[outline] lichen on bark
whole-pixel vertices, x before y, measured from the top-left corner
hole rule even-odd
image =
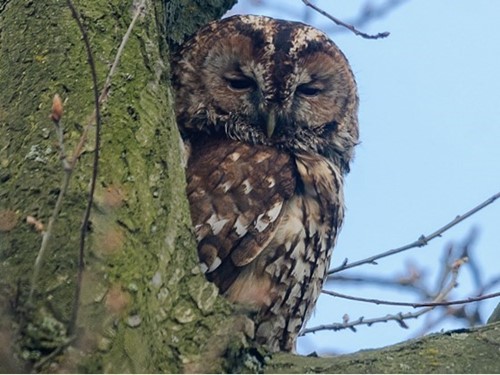
[[[500,322],[481,327],[470,329],[464,329],[434,334],[377,350],[365,350],[352,354],[326,358],[292,356],[291,354],[278,354],[269,359],[265,368],[265,373],[500,373],[500,364],[498,353],[500,346]]]
[[[161,15],[165,2],[147,2],[146,9],[128,41],[112,86],[110,97],[103,107],[103,126],[98,184],[87,243],[77,339],[37,370],[135,372],[175,372],[206,358],[200,356],[219,321],[229,321],[231,308],[207,283],[197,269],[197,260],[185,192],[185,179],[180,157],[180,140],[173,113],[169,81],[168,47],[159,30],[165,30]],[[22,336],[18,347],[5,353],[7,357],[16,356],[15,366],[29,365],[40,361],[67,342],[66,332],[74,296],[79,232],[91,171],[92,131],[74,174],[45,257],[32,308],[24,306],[35,258],[42,236],[24,221],[29,215],[46,224],[59,190],[62,170],[53,128],[48,118],[52,96],[57,92],[64,100],[65,147],[72,150],[92,112],[91,79],[80,34],[63,1],[41,2],[9,2],[1,12],[0,77],[0,112],[1,212],[15,213],[12,225],[0,233],[0,283],[5,309],[0,327],[2,337]],[[76,3],[90,37],[99,81],[103,82],[137,3],[114,0]],[[211,369],[216,370],[223,361],[214,357]],[[180,9],[176,1],[166,3]],[[19,328],[21,314],[25,321]]]

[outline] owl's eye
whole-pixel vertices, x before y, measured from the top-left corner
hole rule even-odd
[[[255,81],[252,78],[242,75],[229,74],[224,76],[229,88],[235,91],[247,91],[255,87],[256,85]]]
[[[296,92],[304,96],[308,96],[310,97],[318,95],[321,91],[321,88],[320,88],[309,83],[305,84],[302,84],[297,87]]]

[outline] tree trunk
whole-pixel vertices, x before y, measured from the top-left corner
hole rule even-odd
[[[73,308],[76,295],[81,225],[93,169],[95,127],[92,127],[71,179],[42,260],[39,277],[34,278],[36,259],[66,173],[62,165],[55,127],[49,117],[53,95],[58,93],[64,101],[64,112],[60,124],[63,128],[65,153],[71,157],[84,129],[91,120],[94,108],[90,69],[80,31],[65,1],[0,0],[0,372],[36,371],[65,372],[208,372],[246,370],[295,371],[298,362],[312,370],[336,369],[323,366],[323,359],[276,355],[268,358],[260,349],[248,349],[253,327],[250,320],[236,313],[199,271],[186,196],[179,135],[174,119],[169,81],[168,52],[201,25],[222,15],[235,0],[149,0],[130,36],[113,80],[109,98],[102,106],[101,150],[95,197],[86,240],[83,277],[76,330],[73,330]],[[76,4],[89,35],[99,83],[103,85],[122,38],[140,1],[96,0]],[[498,345],[499,325],[495,325],[493,339]],[[356,365],[341,371],[364,371]],[[372,367],[383,373],[393,367]],[[399,372],[411,371],[413,367],[398,367]],[[457,371],[466,372],[470,367],[459,367]],[[445,341],[454,336],[441,335]]]
[[[26,305],[36,257],[41,243],[41,233],[25,221],[29,215],[47,226],[65,173],[61,165],[54,126],[49,118],[53,94],[58,93],[65,103],[61,125],[65,129],[65,150],[70,156],[93,112],[91,75],[81,34],[64,1],[28,1],[3,2],[1,6],[0,85],[0,172],[0,263],[2,309],[0,338],[4,342],[16,342],[9,350],[3,349],[1,367],[10,363],[16,369],[41,371],[116,372],[172,372],[195,370],[202,359],[206,370],[216,371],[220,365],[217,345],[224,346],[231,335],[214,329],[224,322],[230,327],[231,309],[199,272],[187,204],[179,138],[172,109],[169,82],[168,48],[164,29],[174,42],[198,25],[224,13],[231,1],[210,1],[210,12],[195,11],[195,1],[146,2],[146,7],[127,43],[112,85],[110,97],[103,107],[99,174],[85,253],[85,267],[75,341],[69,334],[77,273],[80,230],[92,169],[94,128],[76,167],[47,248],[31,306]],[[138,2],[108,1],[77,2],[92,47],[99,81],[102,85]],[[205,355],[208,349],[215,360],[207,363]],[[212,341],[217,335],[225,337],[214,345]],[[185,16],[187,7],[198,16]]]

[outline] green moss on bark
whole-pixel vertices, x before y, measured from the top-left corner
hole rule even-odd
[[[165,36],[158,33],[165,28],[163,13],[165,2],[151,2],[130,37],[113,82],[109,99],[103,107],[103,132],[98,183],[86,252],[86,263],[76,341],[39,369],[53,371],[176,372],[205,360],[202,354],[220,321],[228,321],[231,309],[199,272],[185,191],[185,177],[181,162],[181,145],[172,110]],[[15,335],[21,311],[26,318],[19,347],[14,352],[27,363],[34,363],[53,353],[64,342],[74,296],[79,232],[91,172],[93,132],[75,171],[50,243],[36,291],[34,305],[29,314],[24,305],[35,258],[41,239],[40,234],[24,221],[30,215],[46,224],[54,206],[63,174],[52,124],[48,118],[53,95],[58,92],[65,102],[63,120],[66,150],[72,150],[93,110],[90,73],[81,37],[64,1],[36,2],[10,2],[1,13],[0,90],[0,212],[15,212],[16,225],[0,234],[0,287],[5,300],[13,305],[4,312],[0,335]],[[133,3],[115,0],[77,3],[91,39],[99,81],[103,82],[134,11]],[[212,5],[204,19],[224,11]],[[222,359],[214,357],[210,370],[220,369]],[[167,2],[174,9],[182,9],[180,2]],[[179,25],[186,25],[188,20],[179,20]]]
[[[178,0],[174,1],[165,1],[165,7],[163,12],[164,16],[164,22],[167,31],[166,34],[169,44],[174,47],[178,45],[184,41],[186,37],[192,34],[202,26],[211,21],[222,17],[225,12],[235,4],[237,0]]]
[[[432,335],[377,350],[367,350],[348,355],[327,358],[303,357],[286,354],[273,355],[266,365],[265,373],[500,373],[500,364],[498,353],[500,346],[500,323],[495,323],[480,328],[458,330]]]

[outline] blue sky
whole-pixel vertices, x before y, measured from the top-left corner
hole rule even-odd
[[[481,0],[409,0],[387,15],[364,26],[363,31],[374,33],[388,30],[392,34],[385,40],[366,40],[347,32],[329,34],[349,59],[357,79],[361,103],[359,115],[362,141],[346,182],[346,220],[333,256],[332,266],[338,266],[346,257],[353,261],[414,241],[422,234],[428,234],[500,191],[500,42],[497,17],[500,12],[500,2]],[[436,279],[444,248],[452,241],[462,242],[473,227],[479,231],[473,250],[483,278],[487,280],[500,274],[500,202],[496,202],[424,247],[382,260],[376,265],[366,265],[356,269],[357,273],[385,276],[403,274],[408,261],[412,261],[428,272],[430,281]],[[299,340],[299,352],[342,353],[389,345],[413,337],[423,325],[422,318],[406,321],[411,328],[405,331],[395,323],[381,323],[370,327],[360,326],[356,331],[326,332],[308,335]],[[415,310],[347,301],[323,295],[308,326],[341,321],[346,312],[353,320],[361,316],[369,318]],[[249,1],[241,0],[234,12],[269,15],[279,18],[301,20],[304,4],[299,0],[273,0],[274,4],[284,5],[287,10],[276,11],[265,6],[252,7]],[[413,294],[396,292],[377,286],[344,286],[332,285],[336,291],[364,297],[416,302]],[[360,8],[368,1],[354,0],[345,1],[321,0],[315,3],[337,17],[347,21],[358,15]],[[469,271],[463,268],[458,280],[460,285],[451,295],[453,299],[466,297],[474,292]],[[314,15],[309,22],[319,28],[328,31],[333,29],[331,22],[320,15]],[[482,318],[486,319],[500,299],[483,303]],[[460,328],[465,322],[440,324],[437,329]],[[385,1],[371,1],[379,5]]]

